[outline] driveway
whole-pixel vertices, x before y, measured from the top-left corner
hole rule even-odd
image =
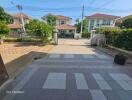
[[[9,84],[8,88],[2,95],[7,95],[2,99],[5,100],[132,100],[132,70],[131,65],[122,66],[116,65],[113,62],[113,58],[87,45],[89,42],[87,39],[83,40],[60,39],[59,41],[59,45],[53,48],[53,50],[44,58],[37,60],[30,65],[29,65],[28,69],[24,71],[21,75],[18,76],[16,80]]]

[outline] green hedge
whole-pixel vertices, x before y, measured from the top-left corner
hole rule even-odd
[[[42,40],[41,39],[31,38],[22,38],[24,39],[18,38],[5,38],[4,41],[7,42],[42,42]]]
[[[127,50],[132,51],[132,29],[127,29],[123,30],[121,34],[120,33],[114,41],[116,42],[114,42],[114,46],[118,47],[119,48]]]
[[[132,29],[126,29],[122,30],[118,28],[100,28],[99,30],[98,28],[96,32],[99,33],[105,34],[106,38],[106,42],[109,46],[110,45],[123,49],[132,51]]]

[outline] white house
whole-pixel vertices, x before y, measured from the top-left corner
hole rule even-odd
[[[90,33],[92,29],[93,31],[95,28],[106,27],[114,27],[115,25],[116,20],[120,18],[119,16],[116,16],[104,14],[97,13],[95,14],[94,14],[90,16],[86,16],[86,19],[88,19],[88,30]]]
[[[66,16],[60,15],[53,15],[56,16],[56,27],[59,32],[58,33],[59,37],[74,37],[75,31],[76,33],[76,29],[72,24],[71,26],[72,18]],[[43,22],[46,22],[46,16],[45,16],[41,18],[45,21]]]
[[[23,13],[22,14],[18,13],[19,14],[10,14],[11,19],[12,18],[10,22],[12,23],[8,24],[8,28],[9,27],[11,31],[9,35],[12,37],[20,37],[20,36],[19,32],[22,30],[22,26],[21,15],[23,18],[23,20],[25,24],[30,22],[31,21],[31,17],[30,17],[27,15]]]

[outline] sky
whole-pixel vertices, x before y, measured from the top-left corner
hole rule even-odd
[[[15,7],[15,6],[11,4],[11,1],[13,1],[16,5],[19,4],[23,6],[23,10],[22,12],[32,17],[32,18],[41,19],[41,17],[49,13],[55,14],[58,15],[63,15],[71,17],[73,20],[72,24],[74,24],[76,19],[79,18],[81,18],[82,8],[83,4],[85,9],[84,12],[84,16],[88,16],[92,14],[97,13],[109,14],[119,16],[124,16],[132,14],[132,0],[0,0],[0,6],[2,6],[5,10],[6,12],[11,13],[18,13],[18,11]]]

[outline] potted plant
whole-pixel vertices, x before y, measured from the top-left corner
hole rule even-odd
[[[116,54],[114,60],[115,63],[120,65],[124,65],[126,63],[127,57],[125,55],[118,53],[120,54]]]

